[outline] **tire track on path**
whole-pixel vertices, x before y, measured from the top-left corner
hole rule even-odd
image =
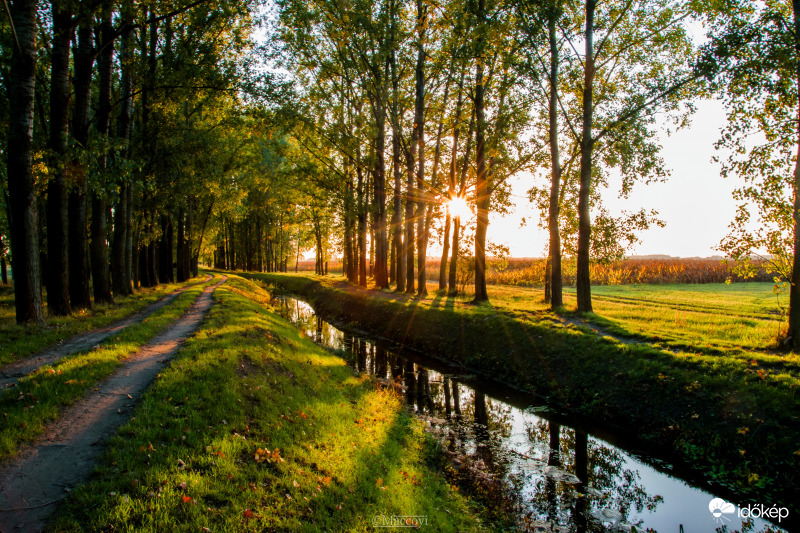
[[[185,340],[196,330],[213,301],[212,296],[215,290],[228,279],[224,275],[219,282],[203,290],[189,310],[149,343],[124,361],[122,368],[98,385],[98,389],[64,412],[35,443],[29,445],[0,469],[0,533],[41,531],[61,500],[68,496],[67,491],[88,478],[108,439],[132,416],[133,406]]]
[[[185,286],[170,293],[130,315],[108,325],[79,334],[58,345],[52,346],[38,353],[0,367],[0,392],[12,386],[16,385],[19,379],[45,365],[51,364],[71,354],[90,349],[107,338],[143,320],[158,310],[168,305],[181,294],[188,289],[211,280],[214,276],[208,275],[205,279]]]

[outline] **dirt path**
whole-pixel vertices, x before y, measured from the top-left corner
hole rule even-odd
[[[42,531],[58,502],[68,495],[67,491],[89,477],[97,459],[104,450],[106,440],[130,418],[135,403],[187,337],[195,331],[212,303],[212,293],[228,278],[224,276],[219,282],[205,289],[189,310],[149,343],[125,361],[122,368],[99,385],[98,389],[67,410],[53,423],[39,440],[24,449],[8,463],[0,467],[0,533]]]
[[[81,351],[89,350],[110,336],[119,332],[136,323],[140,322],[156,311],[164,307],[173,301],[182,293],[192,287],[209,281],[214,276],[208,275],[205,279],[188,285],[174,291],[134,313],[109,325],[86,332],[75,336],[62,343],[49,348],[44,351],[8,364],[0,368],[0,391],[16,384],[20,378],[34,371],[44,365],[51,364],[68,355]]]

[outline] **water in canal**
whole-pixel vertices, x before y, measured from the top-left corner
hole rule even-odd
[[[429,431],[442,442],[452,461],[491,484],[501,481],[524,527],[532,531],[574,532],[631,531],[667,533],[742,532],[763,533],[785,531],[761,519],[740,518],[741,507],[660,470],[656,459],[643,457],[612,444],[608,440],[570,427],[568,420],[538,404],[528,395],[478,383],[471,377],[407,349],[362,335],[344,332],[317,316],[309,304],[293,297],[278,297],[282,314],[318,344],[344,352],[354,371],[367,373],[394,385],[405,393],[410,409],[429,424]]]

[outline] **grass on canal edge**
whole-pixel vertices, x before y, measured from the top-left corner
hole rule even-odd
[[[704,347],[710,343],[686,324],[687,337],[700,339],[683,351],[667,345],[628,344],[597,334],[591,327],[570,325],[547,310],[533,308],[541,303],[513,304],[513,298],[521,298],[521,289],[493,287],[500,294],[490,305],[473,306],[435,294],[421,300],[385,291],[365,290],[341,282],[342,277],[275,274],[245,274],[301,295],[322,315],[465,365],[480,373],[507,382],[542,396],[546,401],[635,438],[642,448],[675,460],[716,485],[750,501],[780,503],[797,512],[800,506],[790,495],[800,483],[800,366],[797,355],[734,348]],[[670,328],[658,318],[670,316],[664,311],[649,315],[654,327]],[[735,299],[713,298],[714,304],[735,308]]]
[[[70,355],[51,365],[45,365],[21,379],[17,385],[0,391],[0,411],[3,420],[0,426],[0,460],[13,456],[24,442],[32,440],[43,432],[49,422],[57,418],[63,408],[76,402],[105,378],[119,368],[121,361],[135,352],[187,310],[206,286],[220,281],[218,276],[211,280],[188,289],[167,306],[158,310],[141,322],[132,325],[101,343],[95,349]]]
[[[0,361],[1,366],[40,351],[57,342],[96,328],[102,327],[136,312],[167,294],[188,284],[195,283],[199,280],[194,278],[186,282],[174,284],[163,284],[153,288],[143,288],[128,296],[116,296],[113,304],[95,304],[92,310],[79,310],[68,316],[60,316],[46,317],[47,325],[42,326],[33,324],[17,325],[15,319],[14,297],[13,286],[0,286]]]
[[[74,489],[49,529],[53,531],[109,530],[122,531],[372,531],[373,516],[412,515],[427,517],[429,526],[438,531],[485,531],[464,498],[427,464],[437,453],[436,445],[424,433],[421,424],[404,410],[402,398],[377,387],[367,376],[354,375],[344,360],[315,345],[269,308],[269,295],[252,283],[233,276],[214,293],[218,304],[211,307],[204,324],[182,348],[136,408],[132,419],[113,439],[91,482]]]

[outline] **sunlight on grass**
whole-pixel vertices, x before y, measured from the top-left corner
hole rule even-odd
[[[103,342],[95,349],[70,355],[51,365],[44,366],[33,373],[20,379],[17,386],[0,391],[0,409],[4,422],[0,427],[0,459],[14,455],[22,444],[33,439],[45,430],[47,423],[57,418],[62,409],[80,399],[98,383],[119,368],[121,361],[132,354],[187,310],[205,287],[216,280],[211,280],[204,284],[188,289],[169,305],[153,313],[146,322],[135,324]]]
[[[367,531],[375,513],[428,515],[439,531],[482,531],[464,499],[449,489],[443,478],[426,465],[431,443],[395,395],[379,389],[365,376],[354,376],[342,359],[304,339],[294,327],[241,294],[253,294],[254,300],[269,301],[257,286],[232,276],[228,284],[218,289],[214,298],[225,303],[212,307],[202,328],[192,337],[145,396],[133,419],[115,437],[92,482],[73,491],[67,505],[51,527],[55,531],[95,530],[112,524],[116,531],[152,530],[199,531],[206,527],[213,531],[271,530],[292,531]]]
[[[0,355],[0,365],[5,364],[40,351],[57,342],[87,331],[104,326],[132,314],[175,290],[199,281],[195,278],[186,282],[177,284],[162,284],[154,288],[143,288],[129,296],[122,297],[116,296],[114,304],[95,305],[91,311],[83,310],[77,311],[71,316],[47,317],[47,326],[29,325],[17,325],[15,319],[14,296],[12,287],[0,287]]]

